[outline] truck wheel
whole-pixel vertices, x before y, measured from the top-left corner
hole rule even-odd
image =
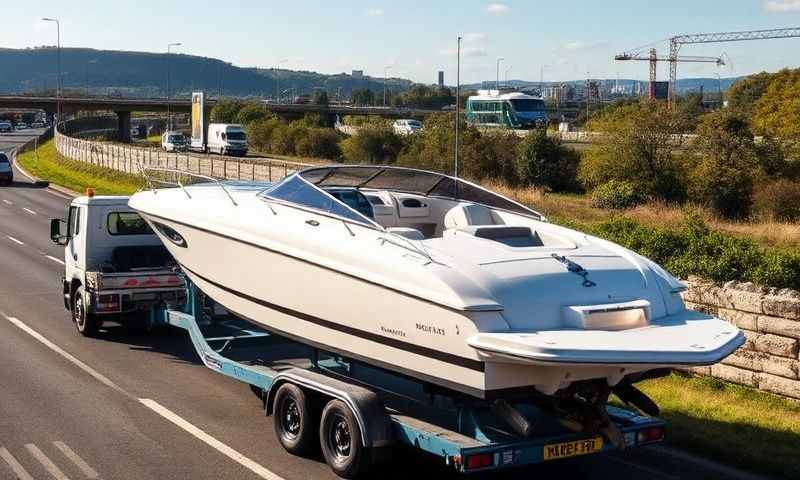
[[[311,452],[315,446],[314,423],[312,415],[310,402],[302,389],[295,385],[288,383],[281,385],[275,395],[273,413],[273,421],[275,432],[282,446],[290,453],[297,455],[305,455]]]
[[[368,450],[362,445],[360,428],[350,408],[340,400],[331,400],[324,409],[322,415],[319,434],[323,455],[330,468],[339,476],[346,478],[354,478],[368,471],[371,463]]]
[[[79,333],[87,337],[95,337],[101,327],[102,321],[95,315],[87,312],[83,294],[84,290],[80,285],[75,291],[73,295],[72,308],[72,318]]]

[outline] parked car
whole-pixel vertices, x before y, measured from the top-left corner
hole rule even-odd
[[[16,124],[16,130],[21,131],[19,130],[24,130],[28,128],[28,125],[23,122],[20,122]]]
[[[423,126],[421,121],[410,119],[401,119],[395,121],[393,125],[394,132],[399,135],[407,135],[411,134],[416,133],[422,130]]]
[[[13,131],[13,127],[11,123],[10,122],[2,121],[4,122],[0,122],[0,133]]]
[[[13,170],[9,159],[5,153],[0,152],[0,181],[8,184],[13,183]]]
[[[246,156],[248,149],[247,137],[242,125],[236,124],[215,124],[209,124],[208,132],[207,152],[217,153],[221,155],[237,155]]]
[[[161,146],[164,151],[186,151],[188,148],[188,144],[186,138],[182,133],[175,131],[167,131],[162,135]]]
[[[45,126],[44,122],[38,121],[31,123],[31,128],[44,128]]]

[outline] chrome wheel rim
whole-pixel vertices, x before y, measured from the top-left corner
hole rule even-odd
[[[346,420],[342,416],[338,415],[332,420],[332,423],[329,435],[329,441],[333,449],[332,449],[338,461],[341,461],[349,457],[351,450],[351,444],[352,440],[349,426]]]
[[[74,315],[74,319],[78,328],[82,330],[84,326],[85,320],[84,309],[83,304],[83,300],[80,295],[75,299]]]
[[[281,423],[282,429],[287,437],[293,439],[299,434],[301,426],[301,418],[299,406],[295,400],[290,398],[285,400],[283,410],[281,417]]]

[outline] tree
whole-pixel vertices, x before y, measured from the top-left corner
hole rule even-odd
[[[267,111],[264,106],[256,102],[248,102],[241,107],[236,115],[236,121],[246,126],[252,122],[275,116],[272,113]]]
[[[729,110],[723,110],[704,117],[697,129],[698,136],[693,149],[695,162],[689,184],[691,197],[713,209],[717,213],[727,218],[742,218],[750,214],[754,179],[759,174],[758,151],[749,123],[741,112]]]
[[[239,112],[243,107],[244,103],[238,100],[222,99],[215,104],[211,111],[210,118],[212,123],[235,123],[237,120],[237,116]]]
[[[325,90],[315,89],[311,99],[311,103],[315,105],[329,105],[329,98],[327,93]]]
[[[625,104],[605,110],[589,123],[589,130],[602,134],[598,143],[585,152],[579,171],[579,178],[586,188],[592,189],[611,180],[623,180],[633,183],[645,196],[670,201],[682,201],[685,197],[683,161],[672,151],[682,144],[682,135],[686,128],[686,117],[676,109],[671,109],[663,102],[644,100],[635,104]]]
[[[730,108],[741,110],[747,113],[751,112],[755,104],[758,100],[765,92],[772,78],[772,74],[765,72],[746,77],[735,82],[729,89],[727,93],[728,104]]]
[[[517,159],[518,176],[523,184],[531,185],[553,191],[573,191],[577,189],[577,173],[580,157],[574,150],[564,147],[558,139],[549,137],[545,129],[538,129],[531,132],[523,139],[518,148]]]
[[[800,163],[800,69],[784,70],[772,76],[766,89],[755,103],[753,117],[753,128],[759,134],[774,138],[778,142],[787,158],[796,163]]]

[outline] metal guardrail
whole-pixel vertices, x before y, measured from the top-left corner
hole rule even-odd
[[[154,193],[156,189],[153,185],[154,182],[164,185],[176,186],[182,189],[189,199],[193,198],[179,179],[179,175],[184,175],[192,177],[199,178],[212,182],[221,188],[235,207],[239,205],[235,200],[226,186],[216,178],[183,170],[157,167],[140,167],[143,176]],[[151,172],[158,172],[175,173],[177,179],[173,182],[153,177],[147,174]]]

